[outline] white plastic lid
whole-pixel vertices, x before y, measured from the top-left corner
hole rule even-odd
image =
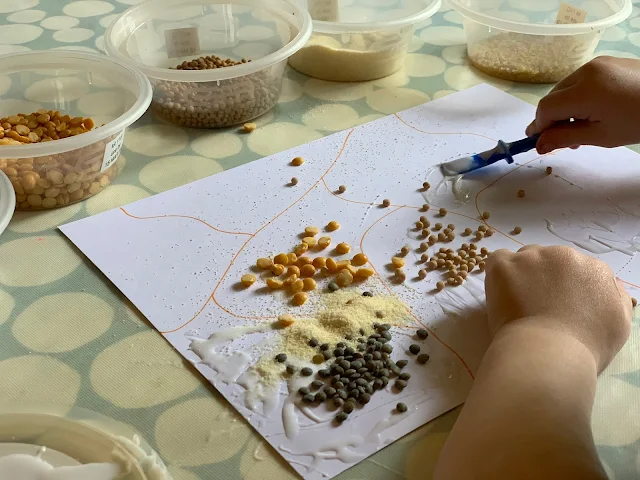
[[[416,25],[434,15],[441,6],[442,0],[407,0],[385,1],[373,0],[346,1],[336,0],[335,6],[339,22],[313,20],[313,32],[318,33],[338,34],[343,33],[371,32],[392,29],[399,29],[412,25]],[[298,0],[298,3],[306,7],[309,2],[318,0]]]
[[[632,12],[632,0],[571,0],[567,2],[570,6],[585,10],[587,14],[587,21],[583,23],[565,24],[555,23],[555,18],[563,1],[547,2],[542,6],[538,0],[512,0],[498,3],[494,0],[448,0],[452,7],[466,18],[483,25],[498,29],[517,33],[539,35],[577,35],[601,30],[617,24],[625,20]]]
[[[11,219],[15,209],[15,195],[12,184],[10,182],[7,176],[0,169],[0,236],[6,228]]]

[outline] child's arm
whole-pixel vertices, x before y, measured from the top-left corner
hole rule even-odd
[[[640,143],[640,60],[609,57],[597,57],[558,83],[549,94],[539,102],[535,121],[526,129],[529,136],[542,131],[537,147],[539,153],[544,154],[559,148],[574,147],[581,145],[595,145],[603,147],[615,147]],[[567,122],[571,119],[576,119],[571,123]]]
[[[484,358],[468,400],[444,448],[436,470],[435,480],[540,480],[598,480],[607,478],[596,455],[590,427],[597,373],[606,367],[627,339],[632,315],[631,300],[604,263],[565,247],[545,247],[529,246],[517,253],[502,251],[494,252],[487,265],[486,287],[489,322],[495,336]]]

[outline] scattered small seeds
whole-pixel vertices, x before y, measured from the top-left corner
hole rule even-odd
[[[294,177],[293,177],[290,182],[291,185],[293,186],[297,185],[299,181],[298,178]]]
[[[395,257],[392,257],[391,261],[394,267],[399,268],[403,267],[405,264],[405,260],[401,257],[393,256]]]
[[[341,194],[346,192],[347,189],[345,185],[340,185],[338,188],[338,192]]]
[[[338,284],[334,282],[330,282],[328,285],[328,289],[332,292],[339,290],[339,287],[340,288]]]
[[[522,228],[518,226],[515,226],[513,230],[513,234],[517,234],[516,235],[521,233],[522,232]]]
[[[418,276],[421,280],[422,279],[426,278],[427,274],[427,271],[423,269],[421,269],[420,271],[419,269]]]
[[[440,216],[446,216],[447,212],[448,213],[446,208],[440,208],[439,211]]]
[[[418,221],[415,224],[416,229],[421,230],[425,227],[424,226],[422,222]]]
[[[547,175],[548,175],[552,174],[553,170],[551,166],[547,166],[545,171]]]
[[[340,424],[347,420],[348,416],[348,415],[345,411],[338,413],[335,418],[336,422]]]
[[[421,347],[420,346],[416,344],[412,344],[411,346],[410,344],[409,350],[412,354],[417,355],[420,351]]]
[[[465,228],[464,232],[462,233],[465,235],[471,235],[472,233],[472,229],[470,228]]]
[[[518,191],[517,195],[520,199],[521,198],[525,197],[525,190],[522,190],[522,189]]]
[[[277,362],[282,363],[286,362],[287,358],[287,355],[284,353],[278,353],[275,358]]]
[[[284,284],[283,281],[279,280],[275,278],[268,278],[266,281],[268,288],[273,289],[278,289],[282,288]]]
[[[391,201],[388,199],[384,199],[382,203],[382,206],[385,207],[385,208],[390,206],[391,205]]]
[[[436,243],[437,239],[437,237],[433,235],[431,235],[428,237],[428,241],[429,245],[434,245]]]
[[[245,133],[250,133],[256,130],[257,126],[255,123],[246,123],[243,125],[243,129]]]
[[[293,375],[296,371],[296,369],[294,365],[288,364],[286,367],[286,372],[291,375]]]
[[[433,231],[438,231],[442,229],[442,224],[440,223],[436,223],[432,228]]]
[[[298,167],[304,163],[304,158],[300,157],[296,157],[292,160],[291,161],[291,165],[295,166],[293,167]]]
[[[490,213],[487,211],[486,211],[482,213],[482,218],[485,219],[485,220],[490,218]]]
[[[423,204],[422,207],[422,211],[426,212],[427,211],[431,208],[430,207],[428,204]]]
[[[298,292],[293,296],[292,301],[295,306],[300,306],[304,304],[308,299],[308,297],[307,293],[303,292]]]
[[[424,353],[426,354],[422,354],[418,355],[417,360],[418,363],[421,364],[426,364],[430,358],[428,354]]]
[[[362,296],[369,297],[373,297],[373,293],[369,292],[370,291],[366,291],[362,293]]]
[[[486,230],[485,237],[490,237],[494,234],[494,230],[490,228]]]
[[[407,407],[404,403],[401,402],[396,405],[396,409],[399,413],[403,413],[407,412],[408,408]]]
[[[304,278],[303,281],[303,291],[310,291],[315,290],[317,285],[316,281],[312,278]]]
[[[310,376],[313,374],[313,370],[312,369],[308,367],[303,367],[300,372],[304,376]]]
[[[424,190],[428,190],[430,187],[430,183],[428,182],[424,182],[423,184],[423,188]]]
[[[365,265],[368,261],[368,257],[363,253],[358,253],[352,258],[351,263],[356,266],[360,266]]]
[[[241,282],[243,286],[248,287],[249,287],[254,284],[256,280],[256,276],[252,274],[246,274],[241,277]]]
[[[283,314],[278,317],[278,326],[282,327],[286,327],[291,326],[294,322],[295,324],[295,320],[293,316],[289,314]]]
[[[478,231],[483,232],[485,232],[487,229],[486,225],[479,225],[478,227]]]
[[[339,254],[346,254],[350,252],[351,248],[352,247],[348,244],[343,242],[341,243],[339,243],[336,247],[336,252]]]
[[[270,269],[273,264],[273,261],[269,258],[259,258],[256,262],[257,267],[264,270],[269,269]]]
[[[475,237],[478,242],[484,238],[484,233],[480,231],[477,231]]]
[[[406,245],[401,248],[400,253],[401,255],[405,256],[410,252],[410,248]]]
[[[427,330],[423,329],[418,329],[416,332],[416,336],[417,334],[418,338],[423,340],[427,338],[428,336],[429,335]]]
[[[326,229],[326,230],[331,232],[334,231],[338,230],[340,228],[340,224],[336,221],[331,221],[327,224]]]

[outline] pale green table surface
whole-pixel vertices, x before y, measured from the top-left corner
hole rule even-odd
[[[176,480],[219,479],[269,480],[295,478],[294,473],[194,370],[187,367],[182,359],[98,270],[90,264],[55,228],[60,224],[92,215],[222,171],[354,125],[384,116],[483,82],[491,83],[533,104],[550,88],[497,81],[476,72],[466,64],[463,32],[459,15],[446,6],[416,32],[404,70],[388,78],[362,84],[336,84],[310,79],[291,70],[287,71],[282,98],[276,108],[257,121],[259,129],[250,135],[240,135],[234,131],[192,131],[159,124],[149,112],[128,131],[123,152],[127,167],[113,185],[89,201],[46,213],[17,214],[0,240],[0,401],[39,402],[82,407],[101,413],[136,429],[163,458]],[[0,0],[0,53],[55,48],[100,52],[105,29],[121,11],[140,0]],[[601,378],[593,424],[599,452],[611,479],[638,478],[640,467],[640,325],[635,322],[630,342]],[[409,435],[341,475],[339,479],[429,479],[438,454],[457,415],[456,410]],[[629,20],[606,31],[598,52],[633,57],[640,53],[640,0]]]

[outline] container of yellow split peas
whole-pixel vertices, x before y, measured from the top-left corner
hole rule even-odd
[[[152,91],[148,79],[139,71],[118,61],[103,56],[71,51],[48,51],[19,53],[0,56],[0,168],[9,179],[15,192],[17,210],[41,210],[61,207],[84,200],[106,189],[119,173],[123,166],[120,155],[125,129],[143,115],[151,103]]]

